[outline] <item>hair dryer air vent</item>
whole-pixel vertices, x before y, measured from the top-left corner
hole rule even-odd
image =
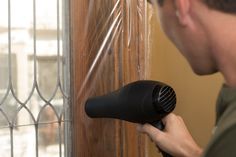
[[[176,95],[173,89],[169,86],[162,86],[160,89],[160,86],[156,86],[156,87],[153,92],[153,102],[154,106],[158,113],[162,112],[161,113],[163,114],[172,112],[174,110],[176,103]]]

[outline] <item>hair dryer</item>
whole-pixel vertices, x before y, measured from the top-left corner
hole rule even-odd
[[[114,118],[124,120],[131,122],[144,124],[145,123],[149,123],[161,130],[163,130],[164,126],[161,119],[174,110],[176,103],[176,96],[174,90],[169,86],[163,83],[156,81],[149,81],[145,80],[143,81],[137,81],[129,84],[117,90],[106,95],[90,98],[86,102],[85,107],[85,111],[89,117],[94,118]],[[172,156],[162,151],[163,157],[170,157]]]

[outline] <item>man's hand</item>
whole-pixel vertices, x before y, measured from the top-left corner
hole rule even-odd
[[[172,113],[163,118],[162,120],[165,126],[165,130],[164,128],[163,132],[149,124],[140,125],[138,128],[139,132],[146,133],[157,146],[159,148],[175,157],[200,157],[202,153],[202,149],[196,144],[189,132],[182,118]]]

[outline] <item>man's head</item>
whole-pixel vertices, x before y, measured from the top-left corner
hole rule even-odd
[[[221,71],[220,66],[224,60],[221,52],[225,51],[222,47],[226,41],[225,40],[225,36],[231,35],[231,25],[236,25],[236,0],[156,0],[158,3],[158,9],[160,21],[163,29],[166,34],[169,38],[176,46],[185,57],[187,59],[195,73],[202,75],[214,73],[218,71]]]

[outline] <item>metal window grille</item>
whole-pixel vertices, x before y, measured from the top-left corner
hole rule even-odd
[[[1,12],[0,17],[0,146],[0,155],[6,157],[69,157],[70,153],[70,116],[69,93],[70,89],[69,76],[69,43],[68,30],[69,0],[0,0],[0,7]]]

